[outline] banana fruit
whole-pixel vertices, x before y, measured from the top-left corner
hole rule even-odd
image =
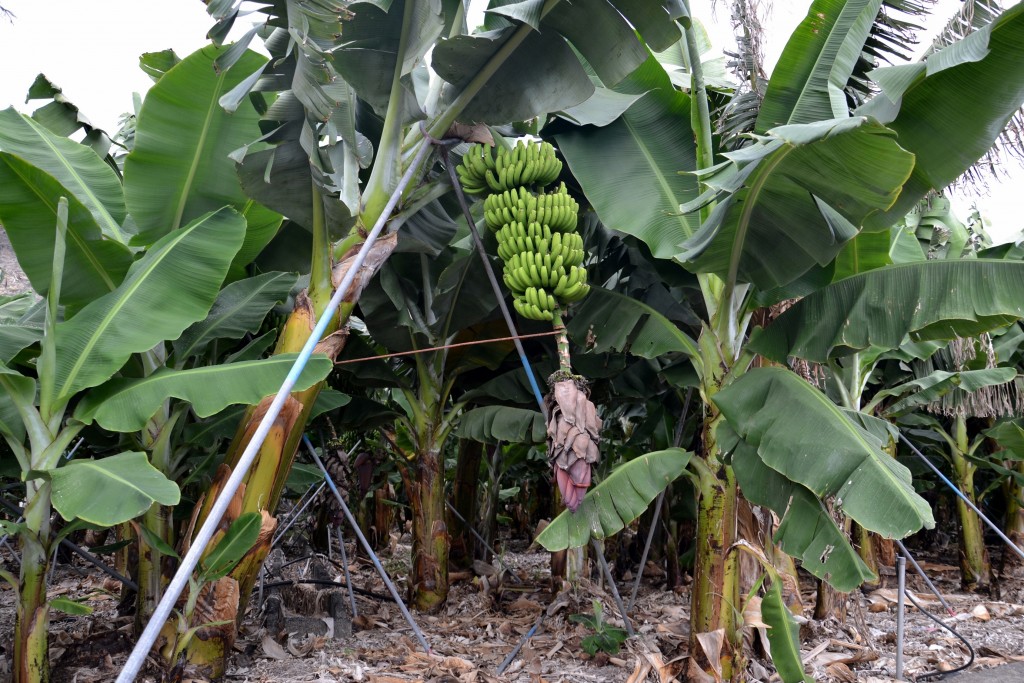
[[[495,234],[498,245],[497,253],[504,263],[503,281],[512,293],[515,310],[523,317],[541,321],[552,321],[567,305],[583,299],[589,291],[586,269],[583,265],[586,255],[582,236],[577,232],[579,205],[569,194],[564,182],[551,192],[544,192],[544,188],[554,182],[561,173],[562,167],[551,144],[519,141],[513,148],[499,150],[479,144],[471,145],[455,170],[466,194],[487,194],[484,203],[485,224]]]

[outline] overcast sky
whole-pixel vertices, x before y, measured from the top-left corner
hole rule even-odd
[[[0,4],[14,13],[13,20],[0,20],[0,109],[11,106],[30,114],[34,103],[25,103],[25,93],[37,74],[45,73],[94,124],[109,131],[116,131],[119,115],[132,110],[132,92],[144,93],[152,81],[137,67],[139,54],[171,48],[182,57],[205,45],[205,35],[212,23],[201,0],[0,0]],[[1024,228],[1018,205],[1024,179],[1024,170],[1013,168],[1014,180],[993,185],[987,197],[975,191],[957,202],[962,219],[968,207],[975,200],[991,223],[994,238],[1010,239]],[[775,1],[766,29],[766,59],[769,70],[775,64],[788,36],[805,14],[810,2]],[[727,1],[719,0],[717,16],[711,9],[711,0],[691,0],[692,10],[706,25],[717,47],[727,47],[732,37],[728,24]],[[961,0],[940,0],[927,29],[934,31],[957,9]],[[239,33],[249,27],[243,17],[235,28]]]

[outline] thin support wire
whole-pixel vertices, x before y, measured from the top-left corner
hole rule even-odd
[[[912,443],[899,431],[899,438],[932,470],[938,475],[940,479],[976,513],[982,521],[994,531],[1006,544],[1012,550],[1024,560],[1024,551],[1010,539],[960,490],[958,486],[950,480]]]
[[[911,564],[943,606],[951,616],[955,616],[956,612],[947,602],[930,579],[917,562],[899,539],[894,539],[901,552]]]
[[[346,518],[356,534],[360,542],[370,557],[374,565],[407,622],[410,626],[427,655],[432,653],[431,649],[418,625],[407,608],[397,589],[384,568],[378,557],[365,537],[335,484],[316,452],[308,436],[303,435],[303,441],[310,455],[324,475],[329,488],[337,500]]]
[[[459,203],[470,230],[478,253],[481,259],[498,304],[509,330],[537,402],[540,411],[546,423],[548,419],[548,413],[534,372],[526,354],[504,296],[471,213],[460,183],[456,174],[455,167],[450,161],[447,148],[441,147],[441,156],[450,176]]]
[[[295,385],[343,299],[348,293],[357,275],[406,188],[425,160],[432,146],[423,144],[410,164],[365,240],[299,354],[289,373],[275,396],[211,509],[209,515],[194,539],[137,642],[115,683],[131,683],[137,676],[179,597],[185,588],[202,555],[211,541],[230,503]]]
[[[492,554],[496,561],[506,569],[500,555],[473,527],[458,511],[450,501],[446,500],[446,506],[455,516],[485,548]],[[521,583],[520,579],[513,573],[509,571],[508,576],[516,583]]]
[[[522,637],[516,646],[496,670],[496,674],[500,676],[515,659],[525,644],[537,631],[544,617],[543,610],[538,616],[530,630]]]
[[[308,506],[315,500],[319,494],[326,486],[326,482],[322,482],[318,488],[315,483],[307,490],[307,494],[304,494],[300,501],[304,500],[299,508],[296,509],[286,524],[276,533],[271,542],[272,549],[280,540],[283,536],[295,523]],[[305,497],[315,488],[317,488],[308,498]]]
[[[623,603],[621,596],[604,555],[603,550],[594,538],[591,542],[592,547],[599,560],[601,567],[612,593],[613,598],[620,613],[629,637],[635,636],[635,632]]]

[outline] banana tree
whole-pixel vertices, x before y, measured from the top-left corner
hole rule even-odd
[[[671,259],[698,274],[705,311],[701,334],[696,341],[677,331],[651,329],[652,313],[623,316],[620,298],[595,292],[576,317],[581,326],[598,319],[620,332],[605,340],[597,332],[597,347],[629,338],[633,353],[670,350],[690,356],[698,375],[705,411],[701,453],[690,465],[700,478],[700,503],[691,631],[693,654],[699,654],[697,634],[724,628],[729,647],[723,649],[720,671],[731,677],[740,672],[734,544],[737,477],[747,498],[785,515],[778,535],[784,550],[800,558],[806,568],[846,591],[871,576],[832,521],[822,517],[818,496],[835,496],[838,508],[866,528],[897,538],[931,523],[930,511],[910,486],[910,473],[887,456],[872,423],[858,424],[798,376],[783,368],[748,368],[755,353],[783,362],[791,355],[820,363],[872,346],[897,347],[906,338],[946,338],[1006,324],[1023,313],[1014,293],[1022,286],[1019,265],[988,262],[910,264],[879,269],[833,282],[836,255],[862,230],[886,230],[929,190],[951,183],[991,146],[999,130],[1024,102],[1024,81],[1015,65],[1024,28],[1024,12],[1016,6],[968,39],[931,55],[926,62],[877,70],[871,75],[882,91],[852,114],[833,86],[848,82],[881,2],[815,2],[791,39],[770,82],[756,133],[749,145],[715,158],[707,103],[689,30],[686,34],[692,80],[689,94],[678,91],[653,57],[614,90],[624,94],[646,93],[612,124],[563,132],[556,137],[572,172],[603,222],[646,243],[657,258]],[[750,311],[761,303],[803,295],[815,291],[747,342]],[[954,96],[967,98],[969,114],[939,104]],[[620,302],[614,322],[597,310],[611,301]],[[890,507],[876,506],[878,487],[886,489]],[[972,302],[963,301],[963,282],[970,282]]]
[[[489,293],[486,274],[475,250],[447,249],[428,258],[426,254],[395,254],[381,271],[379,281],[364,291],[359,308],[373,342],[388,353],[407,353],[385,374],[371,368],[362,371],[359,363],[344,366],[357,382],[362,374],[375,383],[390,375],[400,416],[396,418],[392,448],[397,449],[404,487],[412,509],[413,564],[411,575],[412,603],[425,612],[436,610],[447,600],[449,540],[445,487],[445,447],[466,403],[459,383],[464,375],[485,366],[494,368],[511,352],[509,342],[476,346],[448,348],[481,335],[506,336],[495,332],[492,318],[498,304]]]
[[[673,19],[682,13],[677,0],[654,3],[638,0],[492,2],[485,31],[469,34],[465,22],[465,4],[454,0],[414,0],[354,3],[336,0],[311,5],[293,0],[254,4],[269,21],[245,36],[231,56],[259,34],[273,58],[223,97],[220,104],[230,110],[251,95],[276,94],[263,116],[264,136],[233,153],[246,193],[313,232],[310,285],[283,329],[276,352],[294,352],[301,346],[370,227],[377,222],[403,174],[424,144],[460,131],[456,122],[499,124],[523,121],[584,102],[596,92],[579,56],[610,83],[617,82],[643,61],[647,52],[635,29],[660,50],[680,37]],[[243,510],[274,509],[319,385],[293,395],[272,438],[261,450],[246,480]],[[335,352],[343,343],[348,321],[363,289],[400,241],[392,235],[378,242],[327,332]],[[413,170],[417,177],[404,194],[391,225],[392,231],[450,189],[445,179],[431,179],[432,160]],[[240,14],[242,2],[208,2],[208,10],[218,21],[210,35],[220,40]],[[268,548],[259,546],[233,570],[245,600]],[[230,468],[244,448],[264,408],[258,407],[246,414],[226,461]],[[420,235],[430,243],[446,240],[427,229]],[[607,51],[608,40],[614,40],[622,49]],[[433,47],[429,68],[423,59]],[[601,31],[583,30],[596,22]]]
[[[134,448],[144,450],[160,475],[175,475],[174,440],[191,410],[201,418],[236,403],[254,403],[274,390],[288,371],[288,358],[237,363],[219,367],[186,367],[212,340],[237,338],[257,326],[271,306],[286,295],[294,279],[277,273],[238,281],[219,291],[226,278],[236,278],[277,229],[281,217],[243,197],[230,161],[220,153],[256,130],[255,110],[235,117],[210,114],[209,107],[231,83],[226,73],[211,73],[218,50],[203,50],[163,74],[139,116],[135,142],[123,180],[110,160],[47,129],[46,120],[23,116],[11,109],[0,113],[0,215],[19,260],[36,290],[51,299],[47,326],[25,318],[3,326],[4,364],[29,367],[39,354],[39,408],[51,433],[71,438],[89,423],[131,434]],[[138,612],[144,616],[161,593],[160,548],[174,541],[169,512],[178,499],[163,495],[152,503],[141,526],[157,541],[140,547]],[[303,382],[304,387],[326,375],[331,363],[319,357]],[[58,197],[66,197],[56,239],[44,226],[58,216]],[[29,460],[34,470],[49,471],[56,462]],[[262,59],[250,53],[241,57],[251,65]],[[28,498],[39,496],[38,485],[29,485]],[[73,417],[58,430],[73,407]]]
[[[926,361],[914,364],[918,378],[884,391],[886,395],[900,398],[885,411],[892,416],[899,416],[914,408],[922,408],[930,414],[920,413],[906,416],[903,421],[920,439],[927,435],[937,439],[939,448],[933,449],[949,462],[954,483],[973,504],[979,505],[985,493],[978,490],[976,480],[977,471],[989,464],[983,449],[987,436],[984,432],[971,435],[968,429],[968,418],[989,417],[1005,417],[1014,413],[1010,391],[1017,372],[1011,367],[991,367],[974,370],[953,366],[954,371],[935,370],[936,357],[944,357],[944,365],[950,361],[949,355],[940,352]],[[962,584],[965,590],[989,590],[993,579],[990,559],[984,540],[984,530],[980,517],[958,496],[956,503],[959,532],[960,560]],[[973,346],[977,340],[954,340],[951,345]]]

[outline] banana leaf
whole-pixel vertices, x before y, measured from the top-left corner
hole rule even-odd
[[[870,74],[883,91],[857,110],[856,114],[872,116],[896,132],[901,146],[915,155],[914,171],[890,210],[870,218],[865,228],[884,231],[899,221],[929,190],[940,190],[956,180],[990,149],[1010,119],[1024,105],[1024,71],[1020,67],[1024,57],[1024,5],[1018,4],[1006,10],[991,24],[971,34],[967,38],[930,55],[922,62],[879,69]]]
[[[126,243],[129,236],[122,226],[126,210],[120,181],[113,169],[108,165],[90,148],[66,138],[55,135],[36,121],[19,113],[11,107],[0,112],[0,151],[13,155],[51,176],[55,181],[68,190],[68,199],[74,198],[86,208],[104,236],[117,242]],[[56,202],[56,197],[51,197],[49,201]]]
[[[62,196],[68,198],[69,214],[60,303],[77,308],[113,290],[122,280],[132,261],[132,252],[120,242],[105,238],[91,211],[52,176],[22,159],[9,153],[0,153],[0,221],[6,230],[20,265],[39,294],[45,296],[50,288],[54,246],[53,227],[57,218],[57,201]]]
[[[820,363],[873,346],[885,349],[896,349],[907,339],[920,341],[972,336],[1007,325],[1024,316],[1024,263],[972,259],[928,261],[897,265],[874,270],[839,281],[804,298],[780,316],[751,340],[749,349],[781,363],[790,355]]]
[[[647,453],[619,466],[603,481],[587,492],[576,513],[565,510],[538,535],[536,541],[552,552],[570,547],[579,547],[588,544],[591,538],[603,539],[612,536],[641,515],[658,494],[682,474],[693,454],[678,447]]]
[[[228,205],[242,211],[249,199],[244,195],[229,153],[260,136],[259,117],[251,102],[245,101],[230,115],[217,104],[221,96],[264,62],[265,58],[252,52],[245,53],[231,69],[214,69],[215,60],[227,49],[207,46],[190,55],[172,68],[149,90],[139,113],[134,146],[124,163],[124,193],[128,208],[139,230],[136,241],[147,244],[207,213]]]
[[[178,487],[149,463],[145,452],[125,452],[97,460],[74,460],[59,468],[41,473],[52,481],[51,499],[54,507],[67,521],[78,519],[104,527],[109,527],[138,517],[155,503],[163,505],[177,505],[180,497]]]
[[[255,334],[271,309],[286,299],[296,282],[296,275],[288,273],[270,272],[235,282],[222,289],[205,319],[192,325],[174,342],[175,356],[179,364],[189,357],[198,354],[212,341],[218,339],[238,339],[248,334]]]
[[[890,538],[902,538],[934,523],[929,505],[913,489],[910,471],[884,452],[879,438],[853,422],[823,394],[793,372],[779,367],[753,368],[717,393],[713,400],[738,436],[753,448],[764,465],[791,481],[805,487],[819,499],[832,498],[837,509],[868,529]]]
[[[457,437],[487,443],[505,442],[512,443],[543,443],[546,438],[546,430],[543,417],[539,411],[503,406],[483,406],[466,411],[460,417],[456,432]]]
[[[56,325],[56,363],[52,378],[54,399],[67,399],[79,391],[102,383],[120,369],[132,354],[150,351],[157,343],[176,338],[192,323],[205,318],[215,299],[232,260],[242,243],[245,230],[244,218],[226,208],[199,218],[184,228],[169,234],[151,247],[143,258],[133,264],[124,281],[112,292],[90,303],[72,318]]]
[[[255,405],[278,389],[294,365],[298,354],[279,354],[266,359],[199,367],[187,370],[174,370],[163,366],[146,378],[115,378],[87,393],[75,410],[74,418],[87,424],[95,421],[104,429],[120,432],[140,431],[166,400],[173,397],[189,402],[199,418],[209,417],[229,406],[238,404]],[[301,391],[326,378],[334,364],[325,356],[313,356],[297,379],[295,390]]]
[[[863,117],[836,119],[774,128],[750,146],[724,154],[728,161],[698,174],[709,188],[700,198],[681,207],[684,212],[695,211],[714,200],[720,200],[698,233],[681,244],[676,257],[694,272],[714,272],[730,284],[749,282],[764,290],[786,285],[816,266],[827,266],[857,233],[865,218],[892,205],[913,167],[913,156],[902,150],[891,130]]]
[[[776,126],[847,117],[849,112],[845,87],[859,59],[883,0],[815,0],[808,10],[807,15],[790,37],[772,73],[756,123],[756,132],[763,133]]]
[[[804,569],[842,591],[852,590],[864,582],[875,578],[820,500],[806,487],[789,479],[767,465],[759,456],[756,448],[738,437],[726,423],[719,427],[718,436],[724,450],[728,452],[741,489],[749,502],[769,508],[780,517],[780,525],[773,538],[786,553],[799,560]]]
[[[678,245],[696,232],[699,223],[696,217],[681,214],[678,207],[698,197],[696,178],[679,173],[694,170],[696,150],[690,124],[690,98],[674,88],[664,67],[652,56],[613,90],[624,95],[643,95],[619,119],[603,127],[576,128],[556,136],[560,150],[602,223],[611,229],[635,236],[645,243],[657,258],[672,258],[679,252]]]

